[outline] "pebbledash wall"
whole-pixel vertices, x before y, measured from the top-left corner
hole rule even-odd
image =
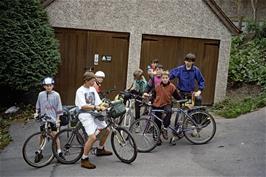
[[[127,79],[127,86],[132,82],[132,72],[139,67],[140,61],[141,46],[142,34],[147,34],[171,36],[196,38],[215,39],[220,40],[219,54],[214,102],[218,102],[224,98],[226,92],[229,58],[231,38],[231,33],[226,27],[203,1],[199,0],[56,0],[46,8],[48,13],[50,24],[54,27],[61,27],[81,29],[121,32],[126,32],[130,33],[129,51]]]

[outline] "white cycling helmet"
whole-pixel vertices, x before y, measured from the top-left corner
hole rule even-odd
[[[105,78],[105,73],[102,71],[97,71],[95,74],[96,78],[97,77]]]
[[[52,84],[52,86],[55,82],[54,79],[50,77],[47,77],[43,80],[42,84],[44,85],[48,85]]]

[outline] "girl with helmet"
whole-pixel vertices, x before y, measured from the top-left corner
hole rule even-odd
[[[105,77],[105,73],[102,71],[98,71],[95,73],[96,81],[94,84],[94,87],[99,95],[102,95],[100,94],[101,92],[101,85]]]

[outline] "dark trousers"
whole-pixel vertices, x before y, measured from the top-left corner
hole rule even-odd
[[[141,109],[140,105],[141,103],[135,100],[135,118],[136,120],[140,118],[140,107]]]
[[[153,107],[153,109],[160,109],[164,110],[165,115],[163,118],[162,115],[163,112],[155,112],[155,115],[161,119],[163,120],[163,124],[166,129],[170,124],[172,112],[172,108],[171,105],[166,105],[162,107]],[[154,119],[154,120],[158,127],[161,129],[161,121],[155,118]]]

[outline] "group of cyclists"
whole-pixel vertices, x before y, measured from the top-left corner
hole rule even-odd
[[[151,64],[147,68],[147,72],[149,77],[147,82],[142,69],[138,69],[133,73],[134,81],[128,90],[146,99],[150,99],[153,107],[157,109],[164,109],[166,114],[163,118],[163,124],[159,121],[155,121],[158,127],[161,128],[162,135],[164,139],[168,139],[167,128],[170,124],[172,101],[172,97],[179,99],[195,96],[195,105],[201,105],[201,93],[204,88],[205,82],[200,70],[194,64],[196,57],[193,53],[188,53],[184,58],[184,64],[172,69],[168,71],[164,69],[157,59],[153,60]],[[101,85],[105,77],[105,73],[101,71],[94,73],[90,71],[86,71],[83,76],[83,84],[77,89],[75,97],[75,104],[79,110],[79,115],[78,117],[84,128],[88,137],[86,141],[85,141],[83,153],[81,160],[81,167],[89,169],[93,169],[97,167],[89,161],[89,153],[96,141],[97,145],[96,156],[106,156],[113,154],[105,148],[105,143],[110,131],[106,126],[107,126],[106,122],[96,119],[90,112],[95,110],[100,111],[105,111],[109,106],[100,99],[101,91]],[[43,80],[43,86],[45,90],[39,93],[36,105],[36,110],[35,117],[45,114],[52,118],[50,124],[53,134],[56,134],[58,129],[60,126],[60,117],[63,113],[62,105],[59,93],[53,90],[55,82],[51,77],[48,77]],[[140,103],[136,101],[135,104],[135,119],[140,119]],[[56,139],[58,155],[62,158],[64,158],[60,148],[60,141]],[[41,152],[36,152],[35,163],[39,162],[42,158]],[[176,86],[169,81],[176,78],[178,79]],[[195,81],[197,81],[198,89],[199,90],[195,91]],[[162,112],[155,113],[158,117],[162,117]],[[43,125],[41,125],[39,129],[43,130]],[[161,145],[161,138],[157,145]]]

